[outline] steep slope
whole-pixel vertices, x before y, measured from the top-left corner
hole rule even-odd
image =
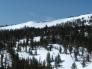
[[[63,19],[59,19],[51,21],[43,22],[39,22],[31,21],[19,24],[15,25],[8,26],[4,27],[0,27],[0,29],[19,29],[24,27],[26,27],[24,26],[29,27],[42,28],[46,26],[47,25],[48,26],[52,26],[57,24],[66,23],[67,21],[72,22],[78,19],[85,20],[86,21],[85,24],[87,25],[91,25],[88,23],[90,19],[92,16],[92,14],[84,14],[86,15],[82,15],[74,17],[67,18]]]

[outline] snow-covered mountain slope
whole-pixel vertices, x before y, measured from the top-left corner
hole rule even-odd
[[[54,20],[53,21],[41,22],[30,21],[23,23],[15,25],[8,26],[4,27],[0,27],[0,29],[19,29],[24,27],[26,27],[24,26],[29,27],[42,28],[46,26],[47,25],[48,26],[52,26],[58,24],[64,23],[68,21],[70,21],[71,22],[76,20],[77,19],[81,19],[82,20],[83,19],[87,21],[87,20],[89,20],[92,15],[92,14],[84,14],[86,15],[82,15],[74,17],[67,18]],[[84,23],[88,25],[89,25],[88,22]]]
[[[22,39],[16,42],[16,47],[14,49],[16,53],[16,50],[18,54],[20,59],[32,59],[33,57],[42,63],[45,62],[47,63],[47,54],[50,53],[50,56],[51,60],[52,60],[52,57],[53,59],[53,61],[52,61],[51,61],[51,66],[54,67],[51,69],[92,69],[92,64],[91,60],[92,62],[92,58],[91,56],[90,62],[86,62],[86,66],[84,67],[83,68],[82,62],[84,57],[82,56],[80,56],[82,53],[81,49],[82,51],[82,47],[79,48],[79,54],[80,54],[78,57],[78,61],[75,61],[74,51],[74,47],[72,52],[70,55],[68,48],[67,50],[67,54],[65,54],[64,50],[65,50],[63,45],[59,44],[48,44],[46,49],[46,47],[39,46],[35,47],[37,48],[32,50],[29,46],[25,47],[23,47],[19,44],[23,44],[21,43],[28,41],[25,39],[26,38]],[[58,55],[59,54],[60,55],[60,59],[63,61],[58,64],[61,66],[55,67],[56,66],[55,62],[56,64],[55,59]],[[40,41],[40,36],[35,37],[33,39],[35,43],[35,39],[37,41]],[[86,49],[84,49],[85,51],[84,52],[84,56],[87,56],[88,53]],[[73,63],[75,62],[76,66],[76,68],[71,68]],[[20,45],[20,49],[18,52],[18,48]],[[50,46],[52,46],[51,51],[50,48],[49,50]],[[61,52],[60,50],[61,47]]]
[[[53,55],[53,59],[55,59],[55,58],[59,53],[60,55],[61,56],[60,57],[63,62],[60,63],[61,66],[57,68],[54,67],[53,69],[71,69],[72,65],[74,61],[73,57],[74,57],[72,53],[72,55],[68,54],[61,53],[61,55],[59,52],[59,48],[62,47],[62,51],[63,53],[63,49],[62,45],[56,44],[52,44],[53,47],[51,51],[49,51],[46,49],[42,47],[37,48],[37,53],[38,55],[32,55],[27,52],[25,52],[25,48],[20,49],[23,51],[18,52],[19,56],[19,58],[21,58],[22,60],[22,58],[26,59],[31,58],[31,60],[34,56],[39,62],[40,59],[40,62],[44,62],[45,61],[46,63],[46,58],[48,53],[50,53],[51,59]],[[77,66],[77,69],[91,69],[92,67],[92,63],[88,63],[88,66],[84,67],[83,68],[81,62],[75,62]],[[55,66],[55,61],[50,63],[52,64],[50,65]],[[35,54],[35,52],[36,50],[32,50],[32,53]],[[28,46],[27,49],[29,49]]]

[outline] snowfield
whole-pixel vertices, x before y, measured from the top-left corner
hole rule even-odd
[[[53,55],[53,59],[55,59],[55,58],[59,53],[60,55],[60,57],[63,62],[59,64],[62,66],[58,67],[59,68],[58,69],[67,69],[71,69],[71,67],[74,61],[74,60],[73,56],[74,58],[73,54],[72,56],[69,54],[67,54],[63,53],[64,49],[63,51],[63,46],[58,44],[49,44],[53,46],[52,50],[51,51],[48,51],[48,50],[42,47],[38,47],[37,50],[37,55],[31,55],[27,52],[25,52],[25,48],[24,50],[23,48],[21,52],[18,52],[19,56],[20,59],[25,58],[23,59],[28,59],[34,57],[39,61],[39,59],[41,63],[42,62],[46,61],[47,53],[49,52],[50,54],[51,59]],[[88,66],[87,66],[83,68],[81,64],[81,62],[75,62],[77,66],[77,69],[91,69],[92,65],[92,62],[88,63]],[[59,48],[62,47],[62,53],[59,52]],[[51,62],[51,65],[54,66],[55,66],[55,62]],[[32,50],[33,53],[35,53],[35,50]],[[52,69],[57,69],[56,67]],[[49,47],[49,46],[48,45],[48,47]]]
[[[36,51],[38,53],[36,54],[38,55],[33,55],[29,53],[29,48],[31,47],[27,46],[27,50],[26,52],[24,47],[21,47],[21,51],[18,52],[20,60],[21,59],[30,59],[31,57],[31,60],[34,56],[38,61],[43,62],[45,61],[46,63],[47,54],[50,53],[50,57],[52,58],[52,56],[54,60],[55,58],[59,53],[61,60],[64,61],[60,63],[61,66],[57,68],[60,69],[71,69],[72,64],[75,62],[77,66],[77,69],[92,69],[92,62],[88,62],[86,66],[87,67],[82,67],[82,62],[81,61],[82,59],[83,57],[78,56],[78,58],[80,61],[75,61],[74,57],[74,53],[70,54],[69,55],[69,50],[67,50],[68,52],[68,54],[65,54],[64,51],[64,47],[61,45],[59,44],[50,44],[46,47],[50,47],[52,45],[52,47],[51,51],[43,47],[39,46],[38,46],[35,51],[35,49],[33,50],[32,51],[33,54],[35,54]],[[22,43],[21,42],[23,43],[25,41],[26,43],[26,39],[22,39],[18,42],[16,42],[16,46],[17,48],[18,43]],[[40,36],[36,36],[38,37],[34,37],[33,40],[38,42],[39,40],[40,42]],[[55,62],[51,62],[51,64],[54,68],[52,69],[58,69],[56,68],[55,67]],[[87,54],[87,51],[84,47],[85,51],[84,56],[88,55]],[[62,53],[59,52],[60,47],[62,49]],[[79,51],[81,51],[82,48],[80,47]],[[79,52],[80,54],[82,53],[80,52]],[[16,52],[16,48],[15,49]]]
[[[33,40],[35,42],[39,42],[41,38],[40,36],[36,36],[38,37],[34,37]]]
[[[0,27],[1,30],[5,30],[10,29],[8,30],[13,29],[18,29],[26,27],[30,27],[41,28],[45,27],[47,24],[48,27],[53,26],[57,25],[55,24],[60,24],[64,23],[68,21],[73,22],[71,21],[75,21],[75,20],[80,18],[81,20],[84,19],[87,21],[88,21],[92,15],[92,14],[84,14],[86,15],[82,15],[74,17],[67,18],[54,20],[52,21],[42,22],[30,21],[23,23],[15,25],[8,26],[4,27]],[[84,23],[87,25],[89,25],[91,25],[87,23],[89,22]]]
[[[49,52],[52,57],[52,54],[55,60],[55,58],[59,53],[61,57],[61,60],[65,61],[61,63],[62,67],[57,68],[59,69],[63,68],[61,69],[71,69],[72,64],[74,61],[74,60],[71,56],[70,54],[60,54],[57,48],[56,50],[54,47],[54,45],[56,46],[57,45],[57,47],[62,46],[57,44],[52,44],[53,46],[53,47],[52,51],[48,51],[44,48],[38,48],[37,50],[37,54],[39,54],[34,56],[39,62],[39,59],[42,63],[45,59],[46,62],[47,53]],[[20,52],[18,53],[20,58],[29,59],[27,58],[32,58],[33,56],[28,53],[24,52]],[[91,67],[92,63],[90,63],[87,67],[83,68],[80,62],[76,62],[77,68],[78,69],[91,69],[92,65]],[[53,62],[52,65],[54,65]],[[55,67],[54,69],[56,69]],[[34,50],[33,51],[34,53]]]

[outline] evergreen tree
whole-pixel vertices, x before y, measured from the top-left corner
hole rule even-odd
[[[48,69],[51,69],[51,63],[50,65],[51,62],[50,53],[47,53],[47,59],[46,57],[47,63],[47,65]]]
[[[61,65],[58,65],[62,62],[59,54],[55,57],[55,66],[57,67]]]
[[[86,66],[85,59],[83,59],[82,63],[82,67],[85,67]]]
[[[35,55],[37,55],[37,50],[35,50]]]
[[[77,69],[76,63],[74,62],[71,67],[71,69]]]
[[[0,69],[4,69],[3,61],[4,57],[3,53],[1,51],[1,65]]]
[[[62,48],[60,46],[59,51],[61,55],[62,52]]]
[[[52,63],[54,61],[53,54],[51,59]]]
[[[32,55],[33,55],[33,53],[31,49],[29,47],[29,54]]]
[[[69,51],[71,55],[73,49],[72,46],[69,46]]]
[[[87,61],[90,62],[90,58],[89,53],[86,58]]]

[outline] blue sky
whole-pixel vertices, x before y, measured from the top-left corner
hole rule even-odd
[[[7,25],[14,24],[23,23],[28,21],[35,20],[33,21],[45,20],[64,18],[66,17],[75,16],[88,13],[92,13],[92,0],[0,0],[0,25],[4,25],[9,24]]]

